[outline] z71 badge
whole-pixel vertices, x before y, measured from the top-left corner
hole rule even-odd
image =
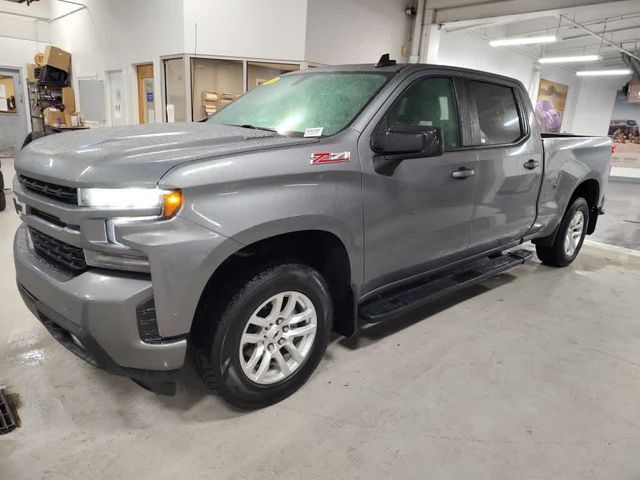
[[[330,152],[324,153],[312,153],[311,156],[310,164],[314,165],[317,164],[335,163],[346,162],[350,161],[350,152],[346,151],[347,152],[331,153]]]

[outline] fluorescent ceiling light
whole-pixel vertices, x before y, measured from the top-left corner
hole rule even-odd
[[[589,62],[602,60],[602,57],[598,55],[581,55],[577,56],[569,56],[547,57],[542,57],[538,59],[538,62],[542,64],[549,63],[564,63],[585,62]]]
[[[557,41],[557,37],[554,35],[545,35],[547,36],[524,37],[516,37],[493,40],[489,42],[489,45],[494,47],[499,46],[524,45],[546,43],[552,43]]]
[[[576,76],[608,76],[627,75],[633,72],[629,69],[611,69],[609,70],[602,70],[580,71],[576,72]]]

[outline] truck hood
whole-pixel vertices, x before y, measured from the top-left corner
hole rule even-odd
[[[265,149],[315,142],[315,139],[286,137],[270,132],[239,127],[212,124],[204,122],[143,125],[109,128],[97,128],[88,130],[69,132],[48,136],[31,143],[17,154],[15,166],[18,173],[54,183],[71,186],[86,187],[121,187],[132,186],[153,187],[167,171],[179,164],[196,160]]]

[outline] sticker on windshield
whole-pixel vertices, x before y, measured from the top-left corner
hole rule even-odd
[[[320,164],[335,163],[346,162],[350,161],[350,152],[346,151],[347,152],[331,153],[328,152],[324,153],[312,153],[311,156],[310,164],[315,165]]]
[[[276,77],[274,77],[268,80],[263,82],[262,85],[270,85],[275,83],[279,81],[280,79],[280,77],[278,76]]]
[[[309,128],[305,129],[304,136],[305,137],[318,137],[322,136],[323,128],[324,127],[315,127],[313,128]]]

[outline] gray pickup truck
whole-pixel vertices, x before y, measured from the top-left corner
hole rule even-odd
[[[586,234],[593,233],[604,202],[611,148],[610,139],[564,135],[540,136],[526,89],[516,80],[477,71],[433,65],[400,65],[383,57],[377,65],[355,65],[309,69],[277,77],[255,88],[203,122],[94,129],[43,138],[26,146],[16,158],[15,204],[23,222],[16,233],[14,251],[18,287],[28,307],[57,340],[84,360],[161,393],[172,393],[189,346],[203,380],[235,406],[250,408],[276,403],[298,389],[317,367],[333,334],[354,335],[361,321],[375,322],[394,318],[429,300],[523,263],[531,252],[514,247],[533,240],[539,257],[546,265],[566,266],[576,258]]]

